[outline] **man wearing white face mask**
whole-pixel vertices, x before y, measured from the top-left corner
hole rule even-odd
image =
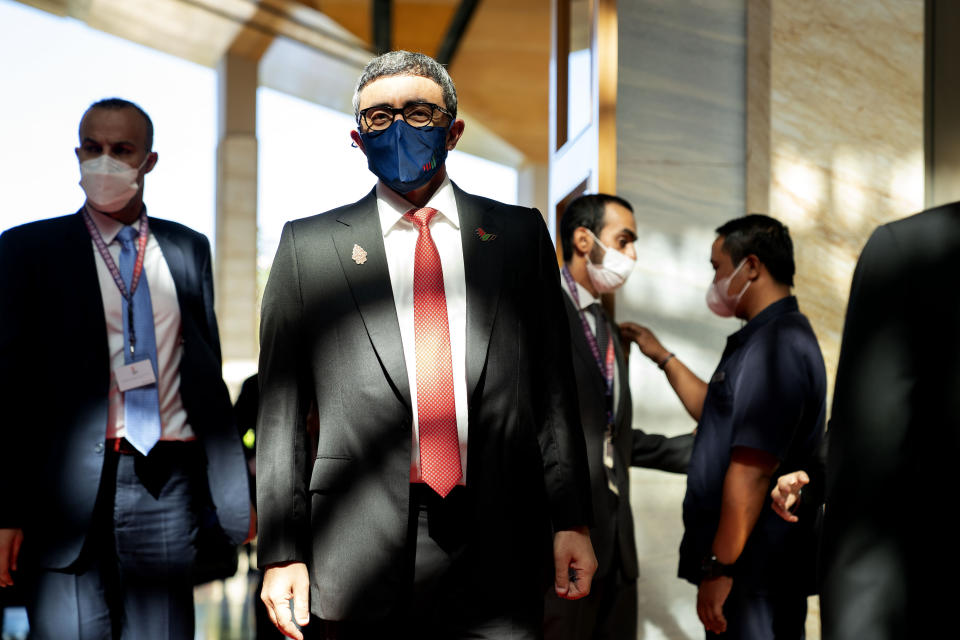
[[[814,589],[815,539],[812,520],[792,528],[766,506],[775,474],[806,468],[813,460],[824,431],[826,380],[824,364],[816,337],[791,292],[795,268],[792,242],[785,226],[769,216],[755,214],[732,220],[718,228],[710,258],[716,275],[707,292],[708,307],[722,317],[736,316],[747,323],[729,337],[718,367],[708,383],[698,378],[664,347],[648,329],[634,325],[622,329],[638,343],[642,352],[661,366],[688,412],[698,421],[684,504],[685,535],[681,544],[679,576],[698,586],[697,610],[708,636],[751,640],[803,638],[807,596]]]
[[[560,221],[560,237],[565,265],[562,270],[567,315],[582,426],[587,447],[595,521],[590,533],[599,564],[590,596],[576,602],[563,601],[550,592],[546,595],[544,632],[547,640],[576,640],[637,637],[637,579],[639,573],[630,500],[629,466],[639,466],[681,473],[686,471],[694,438],[689,434],[671,438],[634,429],[627,363],[618,332],[601,306],[600,295],[618,290],[636,266],[636,226],[631,204],[615,195],[599,194],[582,196],[569,204]]]
[[[210,252],[206,237],[179,224],[148,217],[143,200],[144,179],[157,163],[151,119],[137,105],[114,97],[91,105],[81,120],[76,151],[86,203],[75,214],[24,224],[0,235],[0,437],[0,588],[15,583],[25,586],[32,639],[189,638],[194,636],[193,583],[230,573],[231,554],[251,529],[245,460],[221,372],[219,336],[213,310]],[[224,565],[209,563],[211,551],[224,553]]]

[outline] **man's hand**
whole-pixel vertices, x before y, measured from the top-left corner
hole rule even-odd
[[[587,527],[579,527],[574,529],[558,531],[554,536],[555,588],[556,594],[561,598],[572,600],[582,598],[589,594],[593,576],[597,568],[597,562]]]
[[[266,606],[270,618],[274,625],[288,637],[303,640],[303,635],[297,626],[304,627],[310,622],[309,601],[309,575],[305,563],[292,562],[271,566],[266,569],[261,597]],[[291,612],[290,599],[293,598],[293,615]],[[297,621],[294,625],[294,615]]]
[[[706,578],[701,581],[698,591],[697,604],[697,614],[707,632],[724,633],[728,625],[723,614],[723,606],[730,593],[733,583],[733,578],[722,576],[715,578]]]
[[[810,482],[808,474],[801,470],[780,476],[771,494],[772,502],[772,508],[780,517],[788,522],[798,522],[798,517],[791,512],[799,503],[802,487]]]
[[[619,325],[622,339],[635,342],[643,354],[654,362],[658,364],[669,355],[669,351],[667,351],[653,333],[646,327],[630,322],[624,322]]]
[[[20,549],[23,539],[23,533],[21,529],[13,529],[5,528],[0,530],[0,587],[7,587],[12,586],[14,582],[10,572],[17,570],[17,561]]]

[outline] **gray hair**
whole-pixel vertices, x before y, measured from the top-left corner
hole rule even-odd
[[[425,77],[434,81],[441,89],[445,107],[456,119],[457,109],[457,98],[455,86],[445,67],[431,57],[421,53],[399,50],[385,53],[372,59],[366,66],[358,81],[353,98],[353,105],[355,118],[359,118],[359,93],[368,84],[382,77],[405,75]]]

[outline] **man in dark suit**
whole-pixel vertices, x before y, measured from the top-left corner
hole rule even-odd
[[[631,205],[613,194],[584,195],[569,204],[560,222],[560,237],[565,265],[562,269],[568,322],[582,423],[590,468],[594,521],[590,536],[599,562],[589,597],[573,602],[564,601],[548,592],[545,604],[545,634],[548,639],[635,638],[637,629],[637,588],[638,566],[630,499],[629,466],[638,466],[685,473],[694,437],[690,434],[671,438],[634,429],[627,363],[617,327],[609,319],[600,302],[601,294],[614,292],[634,269],[636,226]]]
[[[286,225],[263,298],[257,462],[261,566],[267,566],[263,597],[276,623],[291,637],[303,637],[294,622],[339,638],[535,638],[541,635],[543,587],[552,574],[558,594],[572,599],[587,594],[596,562],[588,537],[591,514],[588,473],[580,430],[558,271],[550,238],[539,212],[466,194],[448,180],[444,163],[465,128],[456,117],[456,92],[445,69],[426,55],[397,51],[373,59],[361,76],[354,102],[359,129],[351,133],[380,182],[359,202]],[[319,419],[317,449],[310,451],[304,419],[315,402]]]
[[[237,545],[248,535],[250,512],[243,456],[221,372],[219,338],[214,314],[209,244],[203,236],[181,225],[147,217],[143,199],[144,177],[157,163],[151,119],[137,105],[117,98],[93,104],[81,119],[77,152],[87,202],[78,213],[16,227],[0,235],[0,403],[3,407],[0,475],[0,586],[23,581],[27,587],[32,638],[192,638],[194,629],[193,586],[205,558],[197,553],[209,533]]]
[[[831,640],[945,637],[954,624],[957,589],[948,587],[960,567],[956,546],[956,531],[945,516],[952,511],[949,502],[960,450],[960,298],[955,290],[960,279],[960,203],[951,203],[877,228],[862,251],[852,282],[836,380],[827,457],[826,505],[821,545],[823,637]]]

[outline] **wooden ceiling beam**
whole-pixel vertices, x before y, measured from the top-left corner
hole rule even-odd
[[[453,16],[435,56],[437,61],[446,66],[450,65],[457,51],[472,17],[479,3],[479,0],[461,0]]]
[[[372,40],[374,51],[379,55],[387,52],[392,49],[393,15],[393,0],[372,0],[371,23]]]

